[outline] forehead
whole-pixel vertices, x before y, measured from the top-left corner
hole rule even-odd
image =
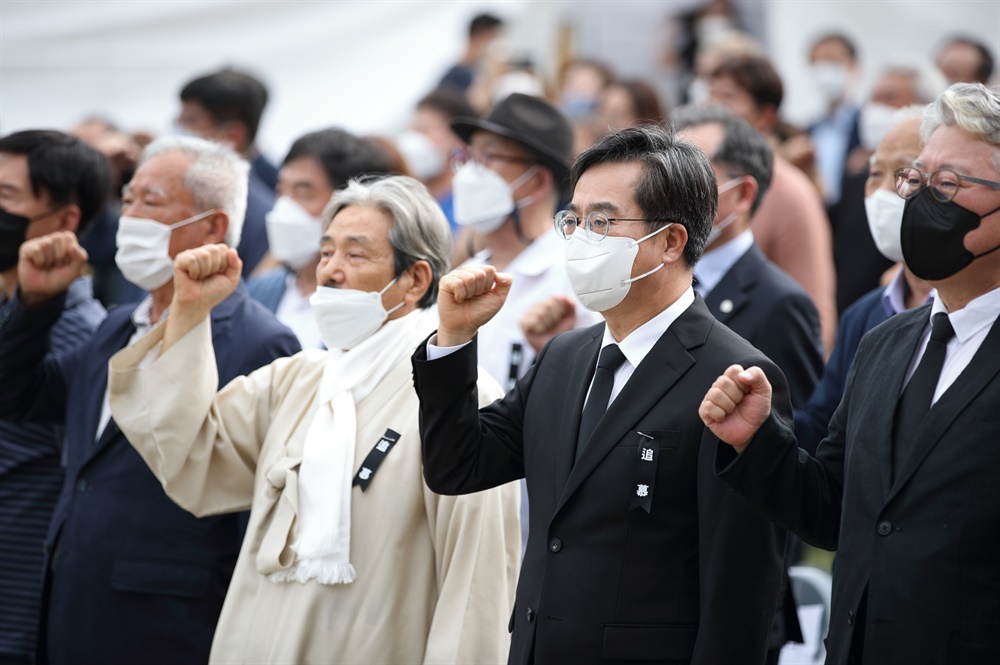
[[[819,42],[814,46],[811,54],[813,60],[842,61],[846,61],[850,60],[850,54],[845,44],[838,39],[826,39]]]
[[[137,169],[129,185],[130,189],[134,191],[157,188],[172,194],[188,193],[184,183],[184,176],[194,157],[177,151],[169,151],[154,156],[142,163]]]
[[[319,162],[314,156],[308,155],[293,160],[283,165],[279,172],[279,181],[291,185],[307,182],[311,184],[317,184],[330,187],[329,178]]]
[[[643,166],[639,161],[618,163],[604,163],[591,166],[580,176],[573,193],[571,209],[578,214],[585,214],[595,210],[602,210],[625,216],[638,215],[638,206],[634,197],[636,183],[643,172]]]
[[[17,154],[6,152],[0,152],[0,181],[5,187],[30,190],[28,159],[26,155]]]
[[[996,170],[991,163],[991,159],[995,154],[997,148],[956,127],[942,126],[933,132],[915,163],[922,171],[929,172],[944,168],[952,169],[961,174],[976,177],[996,176]]]
[[[323,240],[336,242],[349,241],[359,241],[374,245],[389,245],[389,235],[392,225],[392,219],[388,212],[376,206],[362,205],[351,205],[339,211],[325,230],[323,236]]]
[[[895,164],[899,166],[909,165],[919,155],[921,147],[919,131],[920,121],[918,117],[899,123],[890,129],[878,146],[874,154],[874,160],[882,163]]]

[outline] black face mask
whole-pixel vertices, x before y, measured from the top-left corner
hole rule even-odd
[[[905,202],[902,219],[901,232],[902,251],[905,264],[917,277],[926,280],[941,280],[953,276],[979,258],[999,249],[1000,245],[978,255],[973,255],[964,245],[964,239],[968,233],[978,228],[982,219],[998,211],[1000,206],[982,216],[952,201],[945,203],[937,201],[926,187]]]
[[[24,242],[27,229],[31,221],[29,218],[11,213],[0,207],[0,272],[6,271],[17,265],[20,245]]]

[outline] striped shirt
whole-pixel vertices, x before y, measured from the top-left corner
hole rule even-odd
[[[33,661],[41,595],[43,546],[50,520],[64,481],[61,460],[62,428],[54,425],[15,424],[0,419],[0,659]],[[68,291],[65,309],[50,333],[50,353],[58,354],[68,352],[89,338],[107,314],[95,298],[90,277],[81,277],[72,283]],[[9,304],[10,300],[4,296],[0,301],[0,339]]]

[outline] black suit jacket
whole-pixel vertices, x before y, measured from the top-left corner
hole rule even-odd
[[[713,316],[761,351],[778,366],[787,379],[793,408],[802,408],[808,400],[823,370],[823,354],[818,311],[808,295],[794,280],[768,260],[754,243],[705,297],[705,302]]]
[[[449,494],[473,492],[526,477],[532,529],[522,565],[512,619],[511,663],[596,663],[635,660],[708,663],[760,663],[764,660],[781,577],[785,532],[757,516],[713,475],[713,449],[696,411],[712,381],[731,363],[760,363],[776,383],[778,409],[788,417],[787,389],[779,371],[763,355],[712,318],[702,300],[698,298],[663,334],[618,395],[575,464],[574,459],[580,417],[601,344],[604,324],[556,336],[543,350],[527,373],[504,398],[479,411],[475,392],[477,351],[475,342],[446,357],[428,362],[423,344],[414,355],[415,386],[420,400],[425,480],[434,491]],[[649,513],[634,504],[643,469],[638,446],[651,440],[658,450]]]
[[[96,436],[106,390],[109,358],[126,346],[135,329],[130,305],[113,309],[92,338],[69,353],[45,358],[49,329],[62,310],[62,298],[28,310],[20,305],[0,338],[0,416],[26,421],[65,423],[65,479],[49,530],[43,570],[45,588],[39,635],[39,662],[83,664],[207,662],[214,631],[242,540],[241,516],[234,514],[197,519],[171,501],[141,457],[111,420],[100,436]],[[221,385],[300,349],[295,336],[249,296],[242,282],[237,290],[211,312],[211,323]]]
[[[858,627],[858,614],[866,588],[864,662],[884,665],[922,663],[1000,663],[1000,418],[1000,323],[995,323],[971,363],[931,408],[905,462],[893,474],[891,445],[894,413],[905,375],[928,319],[929,305],[893,316],[863,338],[850,372],[845,395],[831,422],[828,438],[821,443],[815,459],[796,449],[794,437],[781,421],[768,420],[737,460],[730,447],[719,442],[717,464],[723,478],[769,516],[798,533],[805,541],[827,549],[839,548],[835,564],[827,663],[844,665]]]

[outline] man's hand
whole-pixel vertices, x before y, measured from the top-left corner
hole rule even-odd
[[[440,321],[437,336],[437,346],[458,346],[471,340],[481,326],[488,322],[501,308],[508,294],[512,281],[509,275],[497,272],[493,266],[466,266],[457,269],[441,278],[439,285],[438,308]]]
[[[174,291],[167,323],[162,351],[166,349],[209,315],[212,309],[232,293],[238,285],[243,264],[235,249],[222,244],[203,246],[181,252],[174,261]]]
[[[576,305],[572,298],[564,295],[555,295],[536,303],[526,310],[520,321],[520,325],[529,344],[538,352],[554,335],[574,329],[576,322]]]
[[[21,301],[27,306],[33,306],[45,302],[66,291],[72,282],[80,276],[88,258],[87,252],[80,246],[74,233],[65,231],[51,234],[24,242],[20,247],[17,273]]]
[[[763,371],[758,367],[751,367],[745,371],[740,365],[732,365],[712,385],[699,408],[699,415],[707,427],[721,440],[732,446],[738,454],[743,451],[751,439],[770,414],[772,388]]]

